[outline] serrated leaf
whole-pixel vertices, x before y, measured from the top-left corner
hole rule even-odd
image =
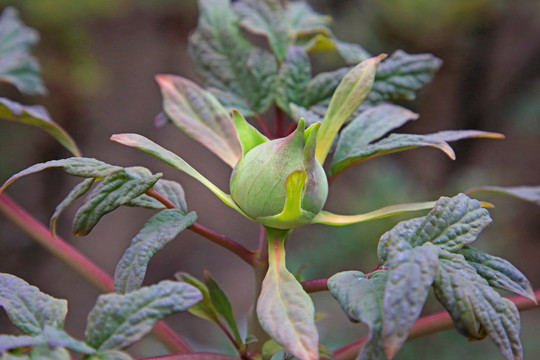
[[[215,324],[219,324],[219,315],[213,304],[208,287],[203,283],[194,277],[186,273],[180,272],[174,275],[178,281],[184,282],[197,288],[201,292],[202,296],[202,300],[197,303],[189,308],[188,311],[192,314],[196,316],[211,322]]]
[[[303,105],[306,88],[311,78],[311,67],[308,55],[302,48],[295,46],[290,47],[278,73],[275,90],[276,96],[275,102],[281,109],[290,114],[291,112],[289,104],[291,103]]]
[[[30,354],[30,359],[33,360],[71,360],[71,357],[68,351],[64,348],[60,347],[52,348],[47,345],[44,345],[33,348]]]
[[[436,133],[420,135],[414,134],[398,134],[394,133],[383,139],[374,143],[361,145],[350,148],[348,153],[340,155],[337,160],[333,160],[332,174],[338,173],[346,168],[365,160],[379,156],[401,151],[427,146],[437,148],[442,151],[453,160],[455,159],[455,153],[448,143],[454,141],[470,138],[493,138],[498,139],[503,137],[501,134],[474,130],[457,130],[453,131],[441,131]]]
[[[333,94],[317,138],[317,143],[316,158],[322,165],[336,136],[341,127],[353,112],[357,109],[367,96],[373,83],[376,72],[380,62],[387,55],[381,55],[364,61],[353,68],[347,73],[341,81]]]
[[[98,350],[115,349],[121,349],[140,339],[149,332],[157,321],[172,313],[186,310],[202,299],[201,291],[188,284],[165,280],[155,285],[139,289],[126,294],[110,294],[100,295],[94,307],[88,315],[88,323],[85,332],[87,343]]]
[[[382,104],[368,109],[352,120],[341,133],[334,156],[332,160],[332,173],[336,173],[353,164],[358,161],[356,153],[369,146],[370,143],[380,138],[390,131],[401,126],[407,122],[418,118],[418,114],[414,113],[407,109],[396,105]]]
[[[166,209],[155,215],[147,221],[137,235],[133,238],[129,247],[124,254],[117,265],[114,277],[114,291],[121,293],[126,293],[140,288],[146,273],[147,265],[154,254],[160,250],[168,243],[174,239],[177,235],[195,222],[197,217],[196,213],[192,212],[187,215],[176,209]]]
[[[276,61],[271,54],[255,47],[242,36],[237,15],[231,10],[230,0],[199,0],[199,19],[197,28],[189,40],[189,51],[195,65],[195,69],[208,88],[228,110],[235,108],[246,116],[264,112],[273,102],[273,90],[277,69]]]
[[[522,360],[522,349],[519,337],[520,327],[518,310],[512,302],[503,298],[495,291],[490,286],[460,254],[455,254],[443,251],[440,258],[439,269],[434,282],[434,290],[437,298],[449,312],[458,330],[464,335],[470,338],[480,339],[489,335],[507,360]]]
[[[293,42],[295,38],[295,33],[285,15],[285,9],[279,0],[242,0],[234,3],[234,9],[240,18],[240,24],[250,32],[267,37],[271,48],[280,62],[285,56],[289,47]]]
[[[490,286],[515,293],[522,296],[527,297],[536,302],[533,289],[527,278],[513,265],[508,261],[502,258],[491,255],[469,246],[465,246],[457,252],[462,255],[469,264],[473,266],[477,273],[488,282]]]
[[[211,300],[216,310],[226,321],[233,333],[233,335],[238,344],[242,344],[242,339],[238,330],[237,324],[234,315],[233,311],[232,306],[227,296],[217,283],[212,277],[208,271],[205,271],[205,282],[208,288]]]
[[[469,194],[480,192],[484,192],[493,193],[511,196],[540,205],[540,186],[523,186],[511,187],[489,186],[482,186],[484,187],[475,188],[467,191],[466,193]]]
[[[262,284],[262,289],[257,302],[257,316],[262,327],[275,341],[283,346],[287,352],[302,360],[319,359],[318,348],[318,334],[314,320],[314,308],[311,299],[291,273],[285,268],[285,252],[282,240],[269,235],[269,268]],[[267,233],[275,231],[267,228]]]
[[[38,62],[30,53],[30,49],[38,42],[39,38],[37,31],[29,27],[25,26],[19,18],[17,10],[12,7],[6,7],[0,16],[0,82],[7,82],[13,84],[20,92],[28,94],[45,94],[46,90],[39,75],[40,69]]]
[[[49,225],[52,234],[56,237],[56,224],[59,217],[64,210],[76,200],[82,196],[89,191],[93,184],[96,179],[90,178],[84,180],[74,187],[62,201],[55,209],[55,211],[51,217]]]
[[[0,119],[4,119],[38,127],[46,131],[59,142],[75,156],[80,156],[80,151],[71,136],[58,124],[52,120],[47,110],[43,107],[39,105],[22,105],[9,99],[0,97]],[[0,64],[2,60],[0,57]]]
[[[164,74],[156,77],[160,87],[163,98],[163,108],[168,117],[176,126],[193,139],[199,142],[219,157],[230,166],[234,167],[242,154],[237,134],[232,120],[228,113],[212,94],[187,79],[177,76]]]
[[[57,299],[41,292],[37,287],[29,285],[27,282],[15,276],[8,274],[0,273],[0,306],[3,307],[12,323],[20,329],[24,334],[31,335],[38,335],[42,333],[45,326],[49,326],[58,328],[62,328],[67,311],[67,300]]]
[[[406,340],[410,329],[419,316],[426,300],[430,287],[437,272],[439,248],[428,242],[420,246],[413,248],[406,237],[395,236],[390,239],[388,250],[388,276],[385,289],[383,304],[384,311],[382,334],[386,357],[393,358]]]
[[[104,215],[114,210],[120,206],[139,196],[152,187],[162,175],[159,173],[146,178],[137,178],[131,175],[125,169],[120,169],[106,176],[102,182],[94,189],[86,203],[80,207],[75,216],[73,226],[73,234],[79,236],[84,236],[88,234]]]
[[[336,299],[351,321],[365,323],[369,328],[369,338],[363,347],[358,357],[359,360],[378,359],[386,359],[384,354],[381,334],[383,321],[383,304],[384,290],[387,279],[387,271],[383,270],[378,270],[368,276],[358,271],[347,271],[336,274],[328,280],[328,287],[331,293]]]
[[[389,58],[382,62],[377,72],[372,89],[366,100],[367,104],[373,105],[385,102],[400,100],[414,100],[416,96],[416,92],[432,80],[434,73],[442,66],[442,61],[436,57],[430,54],[417,54],[411,55],[401,50],[396,50]]]
[[[105,350],[89,357],[84,359],[85,360],[132,360],[133,358],[127,353],[122,351],[116,350]]]
[[[135,134],[116,134],[111,136],[111,140],[115,141],[124,145],[139,149],[159,159],[173,167],[183,172],[196,179],[210,190],[221,200],[226,204],[234,209],[246,217],[248,216],[235,204],[230,195],[225,193],[202,175],[177,155],[167,150],[141,135]]]
[[[92,158],[74,157],[58,160],[52,160],[47,162],[36,164],[11,176],[2,186],[0,189],[0,193],[9,185],[16,180],[24,176],[32,174],[50,168],[58,167],[68,174],[81,177],[94,178],[102,178],[117,170],[121,169],[120,167],[107,164],[101,161]]]

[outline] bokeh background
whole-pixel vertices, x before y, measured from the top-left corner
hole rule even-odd
[[[411,53],[431,52],[445,61],[442,68],[414,102],[403,104],[421,114],[420,120],[405,126],[400,132],[427,133],[448,129],[478,129],[505,133],[506,140],[468,140],[452,144],[458,157],[453,162],[435,149],[421,149],[374,159],[347,171],[333,183],[327,209],[343,213],[359,213],[395,203],[430,200],[481,185],[540,185],[540,2],[515,0],[319,0],[310,2],[319,12],[331,15],[336,36],[362,45],[373,54],[401,49]],[[23,97],[12,88],[0,86],[0,94],[26,104],[45,104],[54,119],[72,134],[85,156],[124,166],[141,165],[183,183],[189,208],[198,212],[199,222],[252,248],[257,246],[259,228],[225,206],[198,183],[135,150],[108,141],[111,133],[138,132],[173,150],[224,190],[228,188],[230,169],[208,151],[171,126],[159,130],[152,122],[162,105],[154,74],[171,73],[197,79],[186,51],[188,36],[196,25],[197,7],[195,0],[1,0],[0,7],[16,5],[25,23],[41,32],[41,40],[34,53],[41,61],[48,97]],[[341,228],[315,226],[295,231],[288,245],[288,265],[292,271],[303,267],[305,278],[327,277],[341,270],[356,269],[367,272],[376,267],[376,246],[379,236],[403,218],[393,218]],[[53,296],[70,300],[66,328],[82,339],[87,315],[99,292],[6,220],[0,217],[0,271],[16,274]],[[185,271],[200,278],[207,268],[232,299],[237,316],[243,320],[253,301],[253,280],[249,267],[224,250],[187,230],[152,259],[145,283],[149,284]],[[474,245],[513,262],[528,276],[535,288],[540,287],[540,207],[504,197],[482,196],[497,206],[491,211],[494,221]],[[60,219],[59,234],[111,274],[130,240],[153,212],[125,207],[106,216],[87,238],[70,236],[70,224],[76,205]],[[0,182],[30,164],[70,156],[65,150],[41,130],[0,120]],[[57,170],[50,170],[21,180],[10,187],[8,193],[44,223],[77,180]],[[470,343],[452,330],[407,343],[396,359],[490,359],[502,358],[489,340]],[[366,334],[366,327],[350,324],[327,292],[314,294],[317,310],[328,315],[319,324],[323,343],[332,349]],[[168,322],[198,350],[232,351],[224,336],[210,324],[186,314],[173,315]],[[540,310],[522,313],[525,359],[540,358]],[[150,337],[131,349],[136,357],[167,352]],[[342,65],[333,58],[322,58],[316,64],[319,69],[330,69]],[[13,332],[3,312],[0,316],[0,333]],[[442,310],[432,298],[424,311],[430,313]]]

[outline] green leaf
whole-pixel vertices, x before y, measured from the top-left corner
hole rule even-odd
[[[370,53],[366,51],[363,47],[355,43],[351,43],[339,40],[334,38],[332,40],[336,47],[336,50],[345,61],[349,65],[355,65],[359,63],[372,57]]]
[[[122,351],[116,350],[106,350],[98,353],[89,357],[84,358],[84,360],[132,360],[133,358],[128,354]]]
[[[278,234],[287,234],[278,230],[266,228],[269,241],[269,268],[262,284],[262,289],[257,304],[257,313],[259,321],[264,330],[278,343],[284,346],[287,352],[302,360],[319,359],[318,348],[318,335],[314,320],[314,308],[311,299],[291,273],[285,268],[285,258],[284,239]]]
[[[230,166],[234,167],[242,154],[236,130],[228,113],[212,94],[204,90],[194,83],[180,76],[168,75],[158,75],[156,78],[160,86],[163,98],[163,108],[168,117],[176,126],[193,139],[199,142],[219,157]]]
[[[488,334],[507,360],[518,359],[522,359],[522,349],[519,337],[520,327],[518,310],[512,302],[503,298],[494,290],[489,285],[461,255],[442,251],[440,257],[439,270],[434,282],[434,291],[437,298],[449,312],[456,326],[457,330],[467,337],[475,339],[482,339]]]
[[[201,291],[188,284],[165,280],[155,285],[136,290],[126,294],[112,294],[100,295],[95,306],[88,315],[88,323],[85,333],[88,344],[99,350],[112,349],[121,349],[137,341],[149,332],[157,321],[172,313],[186,310],[202,299]]]
[[[169,200],[183,213],[187,213],[187,206],[185,198],[185,194],[182,186],[177,182],[169,180],[161,179],[154,185],[153,189],[157,192],[164,196]]]
[[[199,181],[216,195],[221,200],[226,204],[245,216],[249,218],[234,202],[229,194],[227,194],[212,183],[177,155],[156,144],[143,136],[135,134],[116,134],[111,137],[112,140],[127,146],[133,147],[141,150],[159,159],[173,167],[183,172]]]
[[[19,348],[27,347],[31,347],[43,344],[47,341],[43,336],[39,335],[34,336],[24,335],[17,335],[19,336],[11,335],[0,335],[0,354],[3,354],[9,350]],[[1,359],[4,360],[4,358]]]
[[[369,338],[363,347],[358,357],[359,360],[378,359],[385,359],[381,334],[383,322],[383,304],[384,290],[387,279],[387,271],[383,270],[379,270],[372,273],[368,276],[358,271],[347,271],[336,274],[328,280],[328,287],[331,293],[336,299],[351,321],[365,323],[369,329]]]
[[[341,81],[338,86],[333,95],[321,126],[317,140],[317,148],[316,157],[322,165],[336,136],[341,127],[353,112],[357,109],[367,96],[372,86],[376,72],[380,62],[387,55],[381,55],[367,60],[359,64],[349,71]]]
[[[90,178],[84,180],[74,187],[62,201],[55,209],[55,211],[50,220],[50,225],[51,233],[56,237],[56,224],[59,217],[64,210],[76,200],[88,192],[96,179]]]
[[[312,7],[307,2],[301,1],[296,2],[289,2],[287,5],[287,11],[286,15],[287,21],[294,30],[296,34],[295,38],[308,38],[320,34],[330,36],[331,32],[329,25],[332,19],[328,16],[322,15],[314,11]]]
[[[33,348],[30,354],[30,359],[33,360],[71,360],[71,357],[69,353],[66,349],[61,347],[51,348],[47,345],[44,345]]]
[[[350,67],[344,67],[332,71],[319,73],[310,80],[306,86],[305,90],[305,94],[302,102],[298,104],[317,113],[323,117],[326,113],[330,100],[335,92],[340,83],[345,76],[351,69]]]
[[[154,254],[160,250],[168,243],[174,239],[177,235],[195,222],[197,217],[196,213],[192,212],[187,215],[176,209],[166,209],[155,215],[147,221],[137,235],[131,240],[131,244],[122,257],[117,265],[114,277],[114,291],[121,293],[127,293],[140,288],[145,276],[148,263]]]
[[[416,92],[432,80],[434,73],[442,66],[442,61],[436,57],[430,54],[419,54],[411,55],[401,50],[396,50],[388,59],[382,63],[378,71],[371,91],[366,100],[366,104],[373,105],[385,102],[400,100],[414,100],[416,96]]]
[[[387,104],[382,104],[368,109],[352,120],[350,123],[341,133],[334,156],[332,160],[332,173],[336,173],[353,164],[358,161],[357,157],[355,153],[360,152],[372,142],[380,138],[388,132],[403,125],[407,122],[418,118],[418,115],[400,106]]]
[[[472,265],[478,274],[488,282],[490,286],[515,293],[522,296],[527,297],[536,303],[536,301],[533,289],[527,278],[513,265],[508,261],[502,258],[491,255],[469,246],[466,246],[457,252],[464,256],[465,260]]]
[[[355,146],[347,148],[341,152],[337,159],[333,161],[332,174],[338,173],[346,168],[365,160],[391,153],[427,146],[437,148],[441,150],[453,160],[455,159],[455,154],[448,142],[471,138],[490,138],[499,139],[503,137],[501,134],[474,130],[457,130],[453,131],[442,131],[435,133],[422,135],[412,134],[393,134],[374,143]],[[344,153],[347,149],[348,153]]]
[[[195,65],[195,69],[211,92],[229,109],[236,109],[246,116],[262,113],[269,108],[273,101],[273,89],[277,71],[276,61],[271,54],[255,47],[242,36],[238,18],[231,8],[230,0],[199,0],[199,19],[197,28],[190,38],[189,45],[189,51]]]
[[[267,37],[271,48],[279,61],[283,60],[289,47],[293,42],[295,38],[295,34],[285,14],[285,9],[279,0],[241,0],[234,3],[234,9],[240,18],[240,24],[249,31],[255,34]]]
[[[104,215],[114,210],[120,206],[139,196],[152,187],[162,175],[161,173],[145,178],[137,178],[130,174],[125,169],[120,169],[106,176],[104,180],[96,186],[86,203],[80,207],[75,216],[73,227],[73,234],[79,236],[84,236],[88,234]]]
[[[278,75],[275,89],[276,97],[276,104],[283,110],[289,114],[291,113],[289,103],[303,105],[307,86],[311,79],[311,67],[308,55],[301,47],[292,46],[288,51],[283,63],[280,68]]]
[[[489,186],[482,186],[484,187],[475,188],[467,191],[466,193],[469,194],[480,192],[492,193],[511,196],[540,205],[540,186],[525,186],[511,187]]]
[[[50,348],[63,347],[68,348],[71,350],[84,354],[91,354],[95,353],[95,350],[82,341],[75,339],[69,335],[63,330],[46,325],[45,326],[42,333],[33,336],[23,335],[18,336],[4,335],[0,335],[0,354],[8,350],[25,347],[35,347],[45,345],[49,346]]]
[[[6,352],[4,353],[2,353],[1,360],[30,360],[30,359],[27,355],[21,354],[14,354]]]
[[[0,273],[0,306],[3,307],[12,323],[21,330],[24,334],[31,335],[39,335],[47,325],[53,327],[62,328],[67,311],[67,300],[57,299],[41,292],[37,287],[29,285],[27,282],[15,276],[8,274]]]
[[[0,193],[9,185],[16,180],[24,176],[38,172],[50,168],[59,167],[68,174],[81,177],[98,178],[102,178],[117,170],[122,169],[119,167],[110,165],[95,159],[79,157],[72,157],[66,159],[58,160],[54,160],[43,163],[36,164],[11,176],[3,185],[0,189]]]
[[[212,277],[208,271],[205,271],[204,275],[206,284],[208,288],[211,299],[215,309],[226,321],[232,331],[236,341],[238,344],[242,344],[242,339],[238,330],[237,324],[234,315],[233,311],[232,306],[227,296]]]
[[[0,98],[0,119],[4,119],[39,127],[47,132],[57,140],[75,156],[80,156],[80,151],[72,138],[60,125],[53,121],[45,108],[38,105],[27,106],[29,105],[23,105],[5,98]],[[0,65],[2,60],[0,57]]]
[[[264,343],[262,348],[261,355],[263,360],[271,360],[272,358],[278,351],[283,350],[283,346],[279,345],[276,341],[272,340],[269,340]]]
[[[31,47],[37,43],[39,39],[39,34],[35,30],[24,25],[19,18],[17,10],[12,7],[6,7],[0,16],[0,82],[7,82],[13,84],[20,92],[28,94],[45,94],[46,90],[43,85],[39,73],[40,69],[37,60],[30,53]]]
[[[179,281],[184,282],[197,288],[201,292],[202,296],[202,300],[190,307],[188,310],[191,314],[216,324],[220,324],[219,315],[213,304],[208,287],[203,283],[194,277],[186,273],[180,272],[174,275]]]
[[[388,252],[388,278],[386,284],[383,303],[384,317],[382,333],[385,351],[388,358],[393,358],[407,339],[410,329],[419,316],[426,300],[429,291],[437,272],[439,247],[428,242],[420,246],[413,248],[406,237],[394,236],[389,239]]]

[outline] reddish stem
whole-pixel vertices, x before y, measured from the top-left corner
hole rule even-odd
[[[262,117],[261,115],[255,115],[254,118],[257,124],[260,126],[261,130],[265,136],[271,139],[273,136],[272,137],[272,132],[269,127],[268,125]]]
[[[190,354],[175,354],[156,356],[148,357],[138,360],[238,360],[238,358],[220,354],[210,353],[192,353]]]
[[[323,291],[327,291],[328,289],[327,283],[328,279],[329,278],[323,278],[319,279],[316,279],[308,280],[301,282],[301,284],[303,288],[307,293],[311,293]]]
[[[61,238],[52,236],[48,228],[38,221],[15,202],[5,194],[0,194],[0,212],[9,220],[30,236],[38,243],[74,270],[80,275],[103,292],[113,292],[113,281],[112,277]],[[160,321],[155,326],[153,330],[154,333],[172,352],[185,353],[193,351],[188,344],[180,337],[164,322]]]
[[[274,137],[277,138],[284,136],[284,126],[285,114],[282,109],[277,106],[275,108],[275,122]]]

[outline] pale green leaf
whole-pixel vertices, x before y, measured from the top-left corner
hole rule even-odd
[[[449,312],[458,330],[464,335],[470,338],[481,339],[489,335],[507,360],[519,360],[523,359],[521,343],[519,337],[520,327],[519,314],[514,303],[502,297],[495,291],[488,284],[465,259],[462,255],[444,252],[440,255],[439,270],[434,282],[434,288],[436,297]]]
[[[187,215],[176,209],[166,209],[155,215],[147,221],[137,235],[132,239],[129,247],[118,262],[114,276],[114,291],[121,293],[126,293],[140,288],[146,273],[147,266],[153,255],[163,248],[166,244],[173,240],[177,235],[195,222],[197,217],[193,211]]]
[[[275,89],[276,103],[281,109],[290,114],[291,112],[289,103],[304,105],[304,98],[306,93],[306,89],[311,78],[311,67],[308,55],[302,48],[294,46],[289,48],[283,63],[280,68],[278,75]]]
[[[279,61],[283,60],[289,47],[293,42],[295,38],[295,33],[285,14],[286,10],[279,0],[241,0],[234,3],[234,10],[239,16],[241,25],[249,31],[255,34],[267,37],[271,48]]]
[[[530,298],[534,303],[536,301],[533,289],[527,278],[513,265],[508,261],[502,258],[491,255],[469,246],[466,246],[457,252],[464,256],[465,260],[472,265],[478,274],[486,280],[493,287],[513,292],[519,295]]]
[[[242,344],[242,339],[240,335],[234,315],[233,311],[232,306],[227,296],[217,283],[212,277],[208,271],[205,271],[205,282],[208,288],[211,299],[215,309],[225,320],[229,326],[232,331],[234,336],[237,343]]]
[[[21,354],[14,354],[6,352],[1,354],[1,360],[30,360],[30,359],[27,355]]]
[[[274,239],[270,235],[269,240],[269,268],[262,284],[262,289],[257,304],[257,316],[262,327],[275,341],[283,346],[287,352],[302,360],[313,360],[319,358],[318,349],[318,335],[314,320],[314,308],[311,299],[291,273],[285,268],[285,251],[283,245],[283,241]],[[266,229],[267,233],[274,230]]]
[[[388,276],[385,289],[383,305],[384,315],[382,335],[386,355],[392,359],[406,340],[410,329],[419,316],[423,307],[437,271],[439,248],[429,242],[420,246],[413,248],[406,237],[395,236],[389,240],[387,261],[388,267]]]
[[[357,109],[367,96],[372,86],[377,69],[381,60],[384,59],[385,55],[381,55],[362,62],[350,70],[341,81],[338,86],[332,97],[318,135],[316,157],[322,165],[336,136],[341,127],[353,112]]]
[[[57,160],[53,160],[43,163],[36,164],[11,176],[3,185],[0,189],[0,193],[10,184],[16,180],[24,176],[45,170],[45,169],[59,167],[68,174],[81,177],[98,178],[102,178],[117,170],[122,169],[119,167],[110,165],[95,159],[78,157],[73,157],[67,159]]]
[[[338,173],[344,169],[360,162],[374,157],[396,152],[427,146],[437,148],[441,150],[453,160],[455,159],[455,154],[448,142],[471,138],[490,138],[499,139],[503,137],[501,134],[475,130],[453,130],[448,131],[441,131],[436,133],[419,135],[415,134],[398,134],[394,133],[385,138],[374,143],[356,146],[352,148],[345,154],[340,154],[337,160],[333,160],[332,174]]]
[[[58,141],[74,155],[76,156],[80,156],[80,152],[76,144],[69,134],[58,124],[52,120],[48,112],[44,107],[37,105],[23,105],[5,98],[0,98],[0,119],[4,119],[39,127],[47,132]]]
[[[39,34],[35,30],[24,25],[19,18],[17,10],[12,7],[5,8],[0,16],[0,82],[7,82],[13,84],[20,92],[28,94],[45,94],[46,92],[39,74],[40,70],[38,62],[30,53],[31,47],[37,43],[39,39]]]
[[[218,98],[221,103],[229,109],[236,109],[246,116],[264,112],[273,103],[273,89],[277,71],[276,59],[269,53],[255,47],[246,40],[241,33],[238,17],[233,11],[229,0],[199,0],[199,19],[196,31],[191,35],[189,43],[189,51],[195,65],[195,69],[204,82],[206,87]]]
[[[33,347],[46,345],[52,348],[60,347],[64,347],[79,353],[86,354],[91,354],[95,353],[95,350],[82,341],[75,339],[69,335],[63,330],[46,325],[45,326],[42,333],[33,336],[23,335],[18,336],[4,335],[0,335],[0,354],[8,350],[24,347]]]
[[[98,353],[89,357],[84,359],[85,360],[132,360],[133,358],[127,353],[122,351],[116,350],[106,350]]]
[[[145,178],[137,178],[130,174],[125,169],[121,169],[106,176],[104,180],[97,185],[90,195],[86,203],[80,207],[75,216],[73,226],[73,234],[79,236],[84,236],[88,234],[104,215],[114,210],[120,206],[141,195],[153,186],[158,180],[163,175],[159,173]]]
[[[328,280],[328,287],[331,293],[336,299],[351,321],[365,323],[369,329],[369,339],[364,345],[358,357],[359,360],[378,359],[386,359],[383,349],[383,345],[381,335],[383,320],[383,304],[384,290],[387,279],[387,271],[383,270],[379,270],[372,273],[368,276],[358,271],[347,271],[336,274]]]
[[[186,134],[206,147],[231,167],[235,166],[241,155],[240,143],[232,120],[228,113],[212,94],[190,81],[179,76],[169,75],[158,75],[156,78],[160,86],[163,98],[163,108],[169,119]]]
[[[469,194],[481,192],[493,193],[497,194],[506,195],[514,197],[540,205],[540,186],[523,186],[511,187],[489,186],[482,186],[484,187],[475,188],[467,191],[466,193]]]
[[[0,305],[6,312],[11,322],[21,330],[24,334],[31,335],[38,335],[42,333],[45,326],[49,326],[58,328],[62,328],[67,311],[67,300],[57,299],[41,292],[37,287],[29,285],[27,282],[15,276],[8,274],[0,273]]]
[[[338,52],[348,65],[355,65],[358,63],[368,59],[371,57],[371,54],[364,49],[361,45],[355,43],[351,43],[343,41],[336,39],[332,39],[336,47],[337,52]]]
[[[301,1],[297,1],[293,2],[288,2],[286,15],[287,21],[296,33],[296,38],[310,37],[318,34],[322,34],[328,36],[332,35],[329,25],[332,19],[328,16],[319,14],[313,10],[313,9],[307,2]]]
[[[40,345],[45,344],[46,340],[43,336],[39,335],[32,336],[28,335],[0,335],[0,355],[12,349],[27,347],[31,347]],[[4,360],[4,358],[1,359]]]
[[[191,314],[211,322],[215,324],[219,324],[219,315],[213,304],[208,287],[203,283],[194,277],[186,273],[180,272],[174,275],[178,281],[184,282],[197,288],[201,292],[202,296],[202,300],[191,306],[188,310]]]
[[[411,55],[401,50],[397,50],[388,59],[381,63],[378,71],[371,91],[366,100],[366,104],[373,105],[385,102],[400,100],[414,100],[416,96],[416,92],[432,80],[434,73],[442,66],[442,61],[436,57],[430,54],[417,54]]]
[[[267,141],[269,141],[267,137],[261,134],[256,128],[249,124],[241,114],[237,111],[233,109],[232,114],[234,124],[240,140],[242,151],[242,156],[246,155],[250,150],[259,145]]]
[[[227,194],[220,189],[202,175],[177,155],[167,150],[141,135],[135,134],[116,134],[111,137],[112,140],[127,146],[133,147],[141,150],[159,159],[173,167],[183,172],[199,181],[216,195],[221,200],[226,204],[245,216],[247,216],[234,202],[229,194]]]
[[[95,180],[94,178],[87,178],[74,187],[56,208],[54,213],[51,217],[49,226],[53,235],[56,236],[56,224],[59,217],[64,210],[76,200],[82,196],[89,191],[93,184]]]
[[[263,360],[271,360],[274,355],[281,350],[283,350],[283,346],[282,346],[275,341],[273,340],[269,340],[264,343],[262,348],[261,355]]]
[[[344,67],[332,71],[319,73],[310,80],[305,89],[305,94],[302,102],[298,104],[312,111],[314,111],[323,117],[326,113],[330,100],[335,92],[341,81],[351,69],[350,67]]]
[[[202,299],[200,291],[192,286],[187,284],[167,280],[154,285],[136,290],[126,294],[112,294],[100,295],[95,306],[88,315],[88,322],[85,334],[88,344],[99,350],[112,349],[121,349],[140,339],[149,332],[157,321],[172,313],[186,310]]]
[[[30,359],[33,360],[71,360],[71,357],[68,351],[64,348],[60,347],[52,348],[47,345],[44,345],[33,348],[30,354]]]
[[[382,104],[377,106],[370,108],[360,114],[349,123],[341,133],[334,156],[332,160],[332,173],[338,172],[358,161],[356,153],[360,152],[372,142],[380,138],[390,131],[401,126],[407,122],[418,118],[418,115],[405,108],[396,105]]]

